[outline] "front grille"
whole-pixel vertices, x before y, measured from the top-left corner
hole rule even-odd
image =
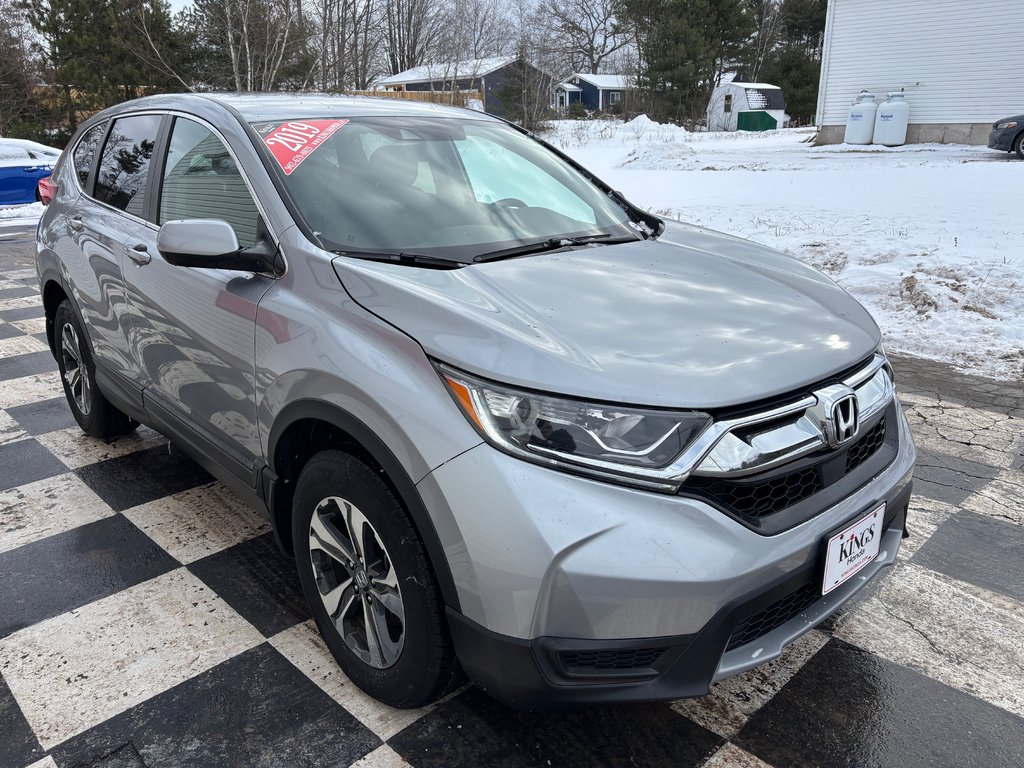
[[[822,490],[824,484],[815,466],[759,482],[732,481],[718,478],[708,479],[694,477],[687,485],[690,490],[709,497],[739,515],[749,518],[758,518],[772,514],[795,504]]]
[[[802,586],[748,619],[742,622],[734,629],[727,646],[728,651],[753,641],[781,626],[814,603],[821,595],[821,591],[816,583],[809,581]]]
[[[756,530],[766,533],[776,533],[800,523],[826,508],[826,504],[812,510],[795,510],[790,514],[774,518],[842,481],[877,455],[881,463],[880,451],[887,442],[887,422],[894,418],[894,410],[891,405],[880,420],[848,446],[822,454],[815,454],[792,463],[795,467],[777,469],[742,477],[733,478],[692,475],[683,485],[679,494],[701,498]],[[887,455],[889,461],[895,457],[895,443],[893,440]]]
[[[652,667],[667,649],[662,647],[658,648],[624,649],[618,650],[575,650],[559,652],[559,660],[567,672],[578,674],[588,671],[600,671],[646,669]]]
[[[845,473],[850,473],[870,458],[884,443],[886,431],[886,420],[884,418],[850,448],[846,456]]]

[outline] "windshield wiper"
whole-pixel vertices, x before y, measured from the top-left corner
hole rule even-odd
[[[630,235],[624,236],[618,236],[608,233],[602,233],[593,235],[574,237],[557,237],[478,255],[473,258],[473,262],[486,262],[549,251],[567,247],[595,244],[599,243],[605,245],[619,244],[640,241],[640,237]]]
[[[466,266],[465,262],[447,258],[412,252],[372,252],[341,250],[332,250],[336,255],[349,256],[365,260],[388,263],[446,269],[452,269]]]

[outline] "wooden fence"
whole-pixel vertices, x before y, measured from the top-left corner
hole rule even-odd
[[[480,91],[426,91],[362,90],[345,91],[346,95],[358,95],[419,101],[451,105],[462,107],[466,106],[469,101],[482,101],[482,95]]]

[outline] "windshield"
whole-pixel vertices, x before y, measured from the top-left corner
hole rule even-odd
[[[306,223],[332,251],[359,253],[418,253],[468,262],[485,254],[557,238],[620,238],[638,236],[625,211],[592,182],[539,143],[505,125],[486,121],[443,118],[399,118],[361,117],[265,123],[254,125],[284,173],[284,185]]]

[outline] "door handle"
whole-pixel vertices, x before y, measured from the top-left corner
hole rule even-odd
[[[77,215],[68,218],[68,224],[70,228],[76,231],[81,231],[84,227],[81,215]]]
[[[132,261],[141,266],[150,263],[152,257],[148,252],[147,244],[141,243],[137,243],[125,249],[126,254]]]

